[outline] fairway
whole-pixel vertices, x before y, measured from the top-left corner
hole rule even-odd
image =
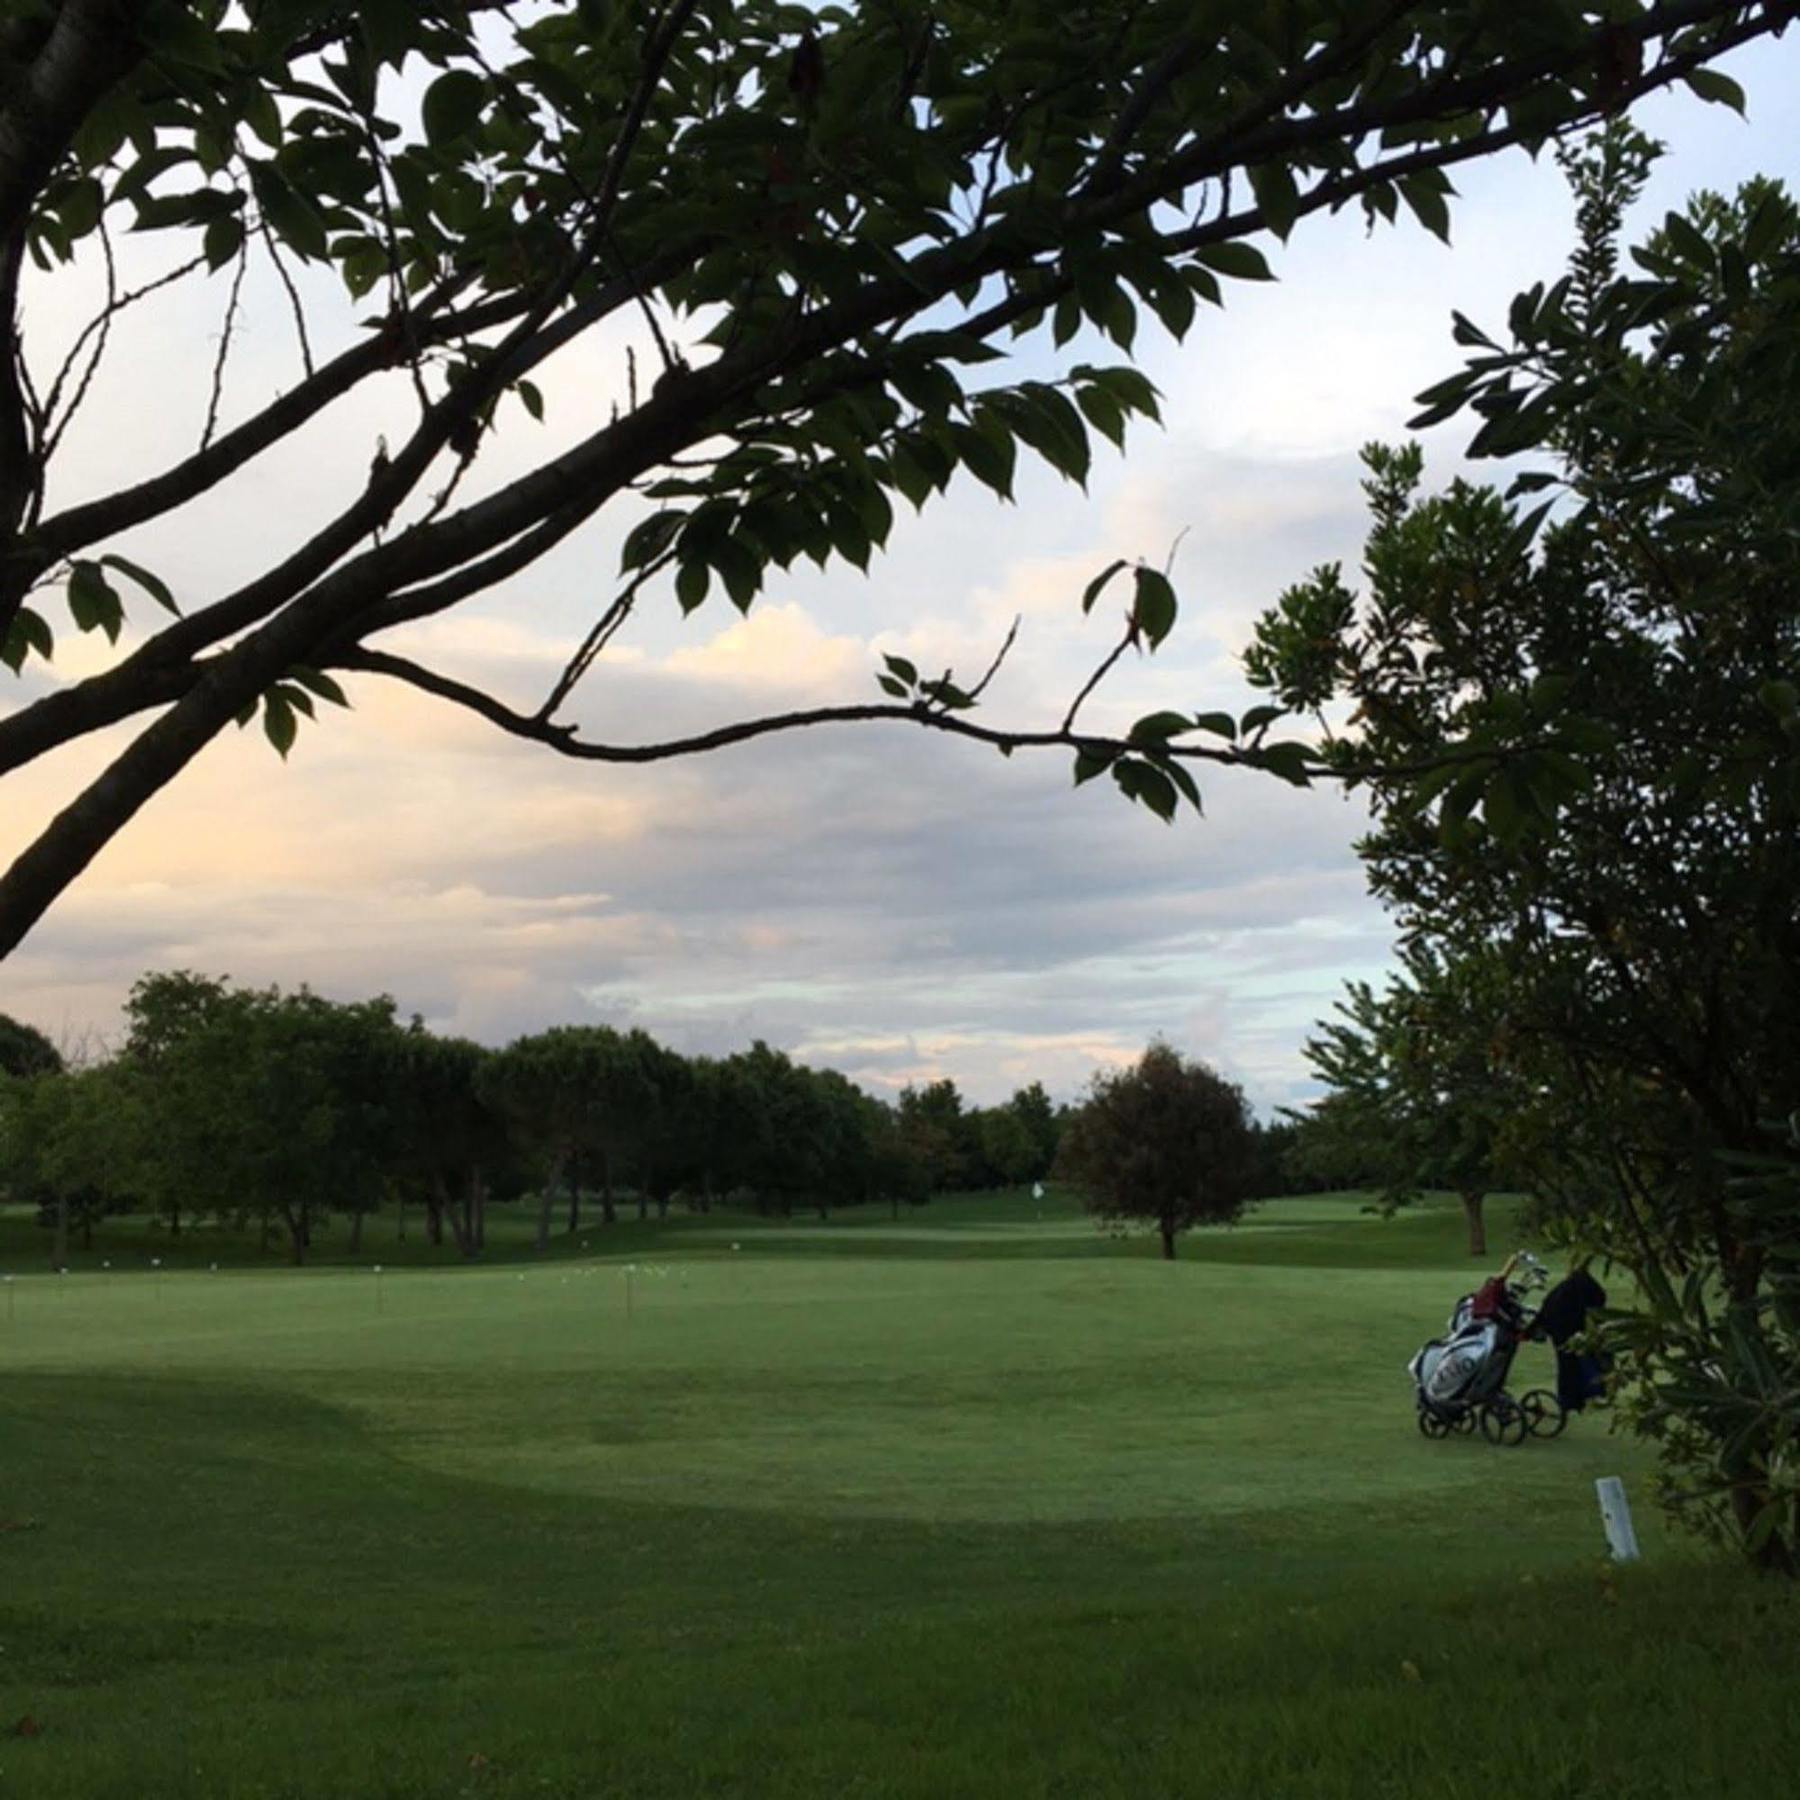
[[[766,1222],[727,1214],[594,1231],[543,1264],[509,1252],[479,1267],[119,1267],[14,1279],[0,1321],[0,1731],[0,1795],[1479,1794],[1525,1774],[1547,1795],[1756,1793],[1798,1753],[1793,1602],[1667,1536],[1650,1503],[1647,1456],[1590,1416],[1557,1442],[1507,1449],[1417,1436],[1402,1363],[1472,1279],[1450,1207],[1379,1221],[1348,1197],[1270,1203],[1237,1229],[1191,1235],[1171,1266],[1146,1241],[1103,1238],[1066,1202],[1003,1196],[884,1216]],[[1619,1473],[1638,1500],[1645,1566],[1606,1573],[1592,1482]],[[1513,1385],[1550,1379],[1549,1353],[1529,1346]]]

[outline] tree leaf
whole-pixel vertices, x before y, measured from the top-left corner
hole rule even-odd
[[[918,672],[915,664],[908,659],[897,655],[884,654],[883,661],[889,672],[908,687],[916,685],[918,680]]]
[[[1724,104],[1744,117],[1746,111],[1745,96],[1739,83],[1716,69],[1703,67],[1689,71],[1682,78],[1692,91],[1702,99],[1711,103]]]
[[[480,120],[488,98],[487,85],[483,78],[468,69],[453,69],[436,79],[425,92],[421,108],[421,120],[428,142],[435,147],[445,146],[468,134]]]
[[[263,727],[267,739],[285,762],[297,735],[297,719],[294,709],[279,691],[271,691],[263,699]]]
[[[100,563],[123,574],[140,586],[166,610],[177,617],[181,616],[181,610],[168,587],[158,576],[140,565],[113,552],[99,557]]]
[[[1134,621],[1153,649],[1160,645],[1174,625],[1178,609],[1176,596],[1172,585],[1159,571],[1140,565],[1135,572],[1136,592],[1133,614]]]
[[[1274,276],[1261,252],[1248,244],[1231,241],[1204,246],[1195,251],[1196,260],[1208,268],[1230,278],[1265,281],[1273,280]]]
[[[82,560],[74,563],[69,577],[67,593],[72,618],[78,629],[85,632],[98,628],[103,630],[109,641],[117,642],[123,619],[123,605],[119,595],[106,580],[98,562]]]
[[[1197,715],[1193,722],[1195,729],[1211,733],[1235,741],[1238,731],[1237,723],[1228,712],[1214,711]]]
[[[351,707],[351,703],[341,686],[332,676],[313,668],[296,665],[289,673],[291,680],[330,703],[347,709]]]
[[[1128,566],[1126,559],[1117,559],[1109,565],[1087,585],[1084,591],[1081,604],[1083,615],[1089,614],[1101,593],[1114,576]]]

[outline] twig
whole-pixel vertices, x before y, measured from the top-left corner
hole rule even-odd
[[[548,722],[628,617],[640,590],[675,558],[676,550],[672,547],[640,570],[612,602],[584,639],[534,717]]]
[[[1130,646],[1137,640],[1136,618],[1128,619],[1126,630],[1120,641],[1095,670],[1073,700],[1062,723],[1061,732],[1066,735],[1072,731],[1076,717],[1081,707]]]
[[[260,234],[269,257],[285,289],[293,316],[305,375],[310,378],[316,373],[305,318],[304,309],[294,282],[268,223],[265,219],[260,226]]]
[[[247,245],[242,245],[239,250],[220,337],[219,347],[212,374],[208,408],[198,449],[203,452],[209,447],[216,429],[222,398],[223,384],[242,287],[247,268],[248,254]]]
[[[1023,616],[1016,614],[1001,646],[983,677],[968,693],[968,699],[972,702],[978,699],[994,678],[1016,641]]]

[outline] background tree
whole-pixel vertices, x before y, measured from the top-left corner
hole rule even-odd
[[[29,1077],[46,1073],[60,1073],[64,1065],[61,1054],[49,1038],[32,1026],[0,1013],[0,1076]]]
[[[1129,1069],[1099,1072],[1093,1078],[1088,1098],[1065,1130],[1059,1155],[1059,1173],[1082,1188],[1087,1208],[1102,1220],[1154,1222],[1165,1259],[1175,1259],[1177,1234],[1200,1224],[1232,1223],[1243,1211],[1252,1168],[1250,1118],[1242,1091],[1200,1062],[1186,1060],[1166,1043],[1157,1042]]]
[[[1387,1209],[1405,1204],[1426,1188],[1447,1188],[1457,1194],[1466,1218],[1470,1256],[1487,1255],[1484,1197],[1505,1180],[1502,1144],[1508,1121],[1524,1098],[1500,1064],[1506,1053],[1503,971],[1478,952],[1449,955],[1418,936],[1401,946],[1401,969],[1378,995],[1367,983],[1351,982],[1334,1018],[1304,1044],[1304,1055],[1330,1091],[1331,1104],[1319,1125],[1315,1156],[1359,1172],[1356,1184],[1376,1186]]]
[[[1477,454],[1541,453],[1511,494],[1549,486],[1562,500],[1538,556],[1515,499],[1465,484],[1420,499],[1417,454],[1372,452],[1368,599],[1355,605],[1333,569],[1292,591],[1259,630],[1258,672],[1289,705],[1352,698],[1362,717],[1353,753],[1435,759],[1435,774],[1370,784],[1377,822],[1364,850],[1372,884],[1406,931],[1501,972],[1508,1023],[1498,1054],[1527,1099],[1508,1125],[1549,1230],[1629,1270],[1648,1305],[1614,1329],[1632,1376],[1629,1414],[1662,1449],[1671,1503],[1773,1569],[1800,1566],[1800,1315],[1793,1287],[1800,1228],[1785,1146],[1800,1087],[1800,534],[1800,212],[1775,183],[1753,182],[1731,200],[1701,195],[1632,252],[1632,273],[1620,273],[1619,219],[1642,184],[1654,146],[1618,127],[1572,164],[1584,233],[1567,277],[1514,300],[1506,344],[1459,318],[1469,366],[1425,396],[1432,419],[1469,404],[1481,417]]]
[[[1005,496],[1022,446],[1081,481],[1094,431],[1115,442],[1157,402],[1142,375],[1069,348],[1046,378],[972,377],[1021,336],[1061,351],[1087,325],[1131,356],[1144,306],[1177,338],[1229,282],[1268,275],[1252,237],[1355,202],[1373,223],[1407,211],[1441,235],[1455,165],[1553,136],[1683,76],[1709,98],[1737,98],[1712,59],[1785,23],[1791,9],[1754,0],[1663,0],[1653,6],[1317,0],[1210,15],[1174,0],[1097,11],[1052,0],[864,0],[813,11],[775,0],[551,0],[521,19],[481,1],[66,2],[15,10],[0,52],[0,653],[34,684],[0,725],[0,774],[127,721],[137,732],[0,873],[0,956],[8,952],[120,828],[232,721],[255,717],[281,752],[346,670],[408,683],[560,754],[616,763],[707,751],[771,729],[884,717],[1012,748],[1057,745],[1167,818],[1196,791],[1189,765],[1210,759],[1297,771],[1302,752],[1264,745],[1266,724],[1153,713],[1122,739],[1079,730],[1079,694],[1058,726],[1000,732],[965,716],[985,683],[887,660],[883,700],[752,721],[657,746],[595,743],[568,714],[571,694],[650,585],[669,579],[684,610],[720,590],[740,609],[797,557],[864,567],[891,531],[895,496],[921,507],[960,470]],[[630,516],[621,580],[549,693],[518,703],[427,669],[379,640],[515,577],[594,518]],[[196,336],[218,339],[215,379],[195,407],[198,432],[111,492],[63,503],[61,446],[107,352],[130,340],[133,308],[170,288],[187,289]],[[269,465],[308,432],[332,434],[348,474],[342,419],[368,392],[403,420],[317,517],[271,519],[267,564],[226,594],[176,593],[132,551],[136,532],[228,495],[279,491]],[[542,412],[559,350],[635,331],[619,408],[596,398],[564,449],[506,477],[481,464],[495,431]],[[295,310],[298,368],[274,399],[238,404],[229,379],[243,277],[267,262]],[[46,689],[56,616],[117,639],[130,601],[134,639],[103,672]],[[66,304],[47,276],[106,297],[59,369],[35,357],[34,307]],[[1168,582],[1137,569],[1118,646],[1157,644],[1175,618]],[[303,299],[297,264],[336,272],[342,306]],[[113,249],[125,224],[147,249],[122,273]]]

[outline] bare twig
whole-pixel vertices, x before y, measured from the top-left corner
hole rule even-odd
[[[676,550],[672,547],[640,570],[610,604],[580,645],[534,717],[548,722],[627,619],[641,589],[674,559]]]
[[[200,452],[205,452],[211,444],[216,427],[222,400],[224,381],[248,258],[248,245],[240,245],[221,330],[218,351],[212,372],[208,407],[199,446]]]
[[[260,226],[260,234],[271,262],[285,290],[293,317],[305,375],[310,379],[316,373],[303,306],[296,287],[273,232],[265,219]]]
[[[977,701],[993,680],[1016,641],[1023,616],[1016,613],[1004,640],[983,677],[968,693],[970,702]]]
[[[1093,672],[1072,701],[1062,723],[1061,732],[1066,735],[1072,732],[1077,714],[1087,699],[1100,684],[1122,656],[1137,640],[1138,632],[1134,617],[1128,620],[1126,629],[1120,641]]]

